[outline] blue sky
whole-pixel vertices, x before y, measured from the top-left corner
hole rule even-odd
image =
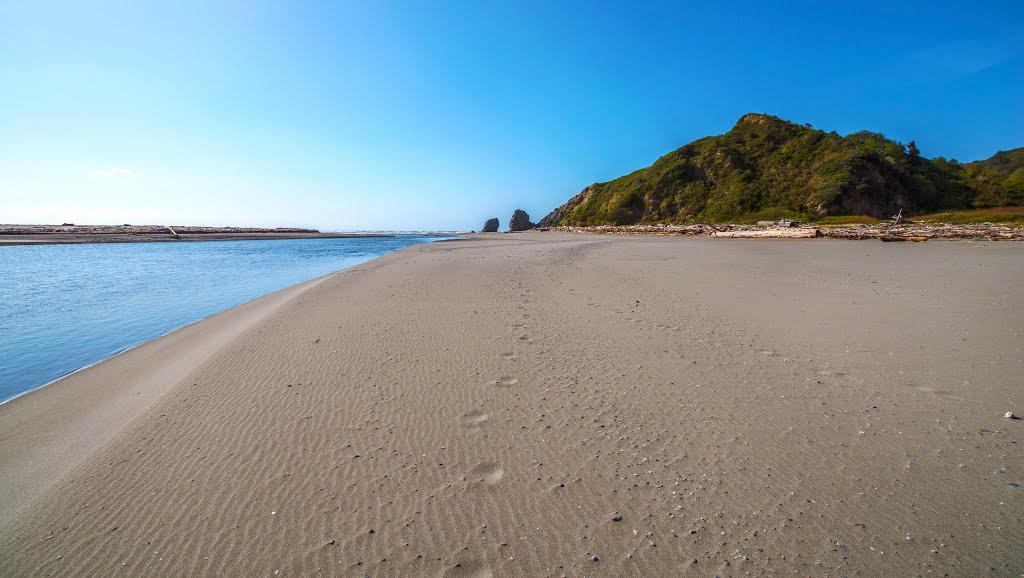
[[[255,2],[0,2],[0,222],[159,223],[310,226],[326,229],[469,229],[521,206],[537,219],[587,185],[629,172],[698,137],[726,132],[743,112],[766,112],[842,134],[868,128],[904,142],[915,138],[923,154],[972,161],[1024,143],[1024,2],[712,2]]]

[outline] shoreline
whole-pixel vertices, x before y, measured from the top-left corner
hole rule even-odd
[[[307,574],[327,568],[361,574],[661,574],[699,561],[701,572],[770,574],[807,569],[808,559],[830,573],[940,571],[969,575],[990,565],[1009,575],[1024,567],[1019,550],[1023,510],[1010,482],[1020,479],[1022,430],[1001,413],[1024,405],[1017,381],[1023,319],[1013,288],[1024,282],[1022,245],[1007,242],[979,252],[971,243],[924,244],[909,252],[898,245],[857,245],[827,239],[814,243],[728,243],[705,237],[603,236],[530,233],[474,236],[463,242],[414,245],[262,297],[143,343],[0,405],[0,500],[5,512],[0,523],[1,574]]]
[[[130,366],[135,361],[129,357],[134,351],[145,348],[160,348],[162,343],[180,339],[188,333],[201,333],[207,329],[206,325],[225,324],[236,326],[252,325],[275,309],[332,276],[359,269],[374,261],[416,246],[411,245],[362,262],[255,297],[225,310],[191,321],[157,336],[126,347],[107,356],[0,402],[0,439],[10,442],[11,433],[7,421],[15,419],[14,414],[20,411],[14,404],[34,395],[46,395],[47,391],[79,378],[85,381],[95,383],[91,375],[83,375],[91,371],[102,373],[107,364],[122,362]],[[30,481],[33,489],[26,491],[24,487],[11,489],[17,485],[9,480],[8,462],[11,458],[5,453],[8,448],[0,446],[0,487],[5,488],[0,494],[0,510],[15,511],[9,502],[12,494],[18,499],[29,499],[45,491],[45,487],[37,478]],[[94,411],[109,415],[112,407],[93,407]],[[59,437],[70,438],[82,443],[82,437],[77,435],[65,435],[57,433]],[[158,395],[144,407],[142,413],[159,400]],[[62,471],[70,471],[74,467],[65,462]],[[95,440],[85,440],[87,446],[96,446]],[[15,421],[23,421],[25,417],[18,414]],[[396,235],[352,235],[390,237]],[[64,397],[59,393],[53,393],[50,397]],[[43,400],[42,405],[50,405],[50,400]],[[35,408],[34,413],[38,417],[42,412]],[[0,519],[0,528],[6,520]],[[46,475],[54,473],[51,469]],[[461,240],[457,238],[445,241]],[[74,384],[68,387],[78,387]]]
[[[235,309],[243,307],[251,303],[278,293],[294,289],[304,284],[311,283],[365,264],[391,253],[386,253],[373,259],[334,271],[321,276],[306,280],[248,300],[222,311],[216,312],[183,324],[151,338],[139,342],[122,348],[100,359],[70,371],[49,381],[22,392],[18,393],[11,397],[0,401],[0,407],[19,398],[56,383],[78,373],[86,370],[132,350],[217,316],[228,313]],[[366,235],[352,235],[360,237],[392,237],[397,235],[382,235],[370,234]],[[442,242],[463,240],[460,238],[438,240],[434,242]],[[402,247],[399,252],[407,247]]]
[[[402,231],[324,232],[315,229],[234,227],[145,225],[76,225],[68,223],[62,225],[32,225],[0,224],[0,246],[9,246],[53,244],[170,242],[228,241],[233,240],[270,240],[336,238],[389,238],[399,236],[452,236],[460,233],[438,231]]]
[[[231,336],[255,324],[275,309],[331,276],[347,270],[343,269],[254,298],[228,309],[185,324],[161,335],[135,344],[0,403],[0,437],[6,441],[0,449],[0,486],[5,487],[0,500],[3,509],[13,513],[19,508],[14,502],[30,503],[49,487],[44,480],[67,473],[88,456],[88,449],[95,449],[149,409],[174,385],[173,380],[152,380],[153,367],[143,367],[140,377],[125,379],[125,373],[136,369],[136,363],[145,366],[151,350],[174,349],[174,356],[187,358],[189,364],[204,357],[202,349],[210,346],[210,339],[203,339],[202,332],[211,331]],[[67,413],[67,403],[76,403],[70,425],[59,419],[55,428],[45,428],[49,437],[64,440],[59,451],[52,444],[44,451],[34,448],[35,460],[26,459],[26,455],[11,455],[8,444],[15,443],[21,425],[27,421],[44,420],[53,414]],[[46,470],[42,478],[20,471],[12,477],[11,462],[22,463],[39,460],[31,470]],[[123,404],[125,395],[141,389],[146,400],[142,405]],[[80,421],[96,422],[97,416],[103,416],[103,427],[81,427]],[[213,342],[214,350],[223,347],[226,337]],[[109,378],[116,374],[119,383],[110,388]],[[67,442],[80,446],[69,449]],[[74,402],[64,399],[70,396],[78,400]],[[46,459],[59,455],[61,460]],[[83,386],[92,391],[80,391]],[[87,399],[94,395],[101,399]]]
[[[0,234],[0,246],[26,246],[60,244],[142,243],[167,242],[197,242],[220,241],[264,240],[314,239],[335,238],[388,238],[398,236],[397,234],[373,233],[367,234],[345,233],[317,233],[181,233],[177,235],[154,233],[78,233]]]
[[[70,371],[45,383],[33,387],[4,400],[0,401],[0,407],[22,397],[57,383],[76,374],[108,361],[118,356],[189,327],[248,304],[278,292],[289,290],[304,284],[345,270],[344,269],[289,286],[267,294],[258,296],[238,304],[228,309],[208,315],[173,328],[159,335],[122,348],[96,361]]]

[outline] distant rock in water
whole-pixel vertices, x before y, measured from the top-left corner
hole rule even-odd
[[[499,218],[491,218],[486,221],[482,228],[482,232],[486,233],[493,232],[497,232],[499,228]]]
[[[509,223],[509,230],[512,232],[523,231],[531,229],[535,227],[535,224],[531,222],[528,213],[520,209],[517,209],[512,216]]]

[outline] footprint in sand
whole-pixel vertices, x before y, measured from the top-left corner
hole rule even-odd
[[[834,382],[839,383],[843,382],[847,376],[847,372],[837,371],[824,370],[820,370],[816,372],[819,375],[827,378],[831,378]]]
[[[452,578],[489,578],[493,577],[493,571],[481,562],[473,561],[465,561],[459,563],[445,571],[444,576]]]
[[[468,473],[463,476],[463,480],[472,483],[478,482],[488,484],[494,484],[501,480],[504,474],[503,470],[496,462],[484,462],[472,468]]]
[[[479,427],[489,420],[489,416],[485,413],[481,411],[473,411],[463,416],[462,421],[464,426],[471,428]]]
[[[492,382],[495,386],[503,387],[510,387],[518,384],[518,379],[510,377],[502,377]]]
[[[924,393],[930,394],[942,398],[947,398],[960,401],[968,401],[967,399],[956,395],[949,391],[926,386],[911,385],[910,387],[915,390]]]

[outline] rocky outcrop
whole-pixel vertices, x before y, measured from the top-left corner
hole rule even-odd
[[[658,159],[652,165],[607,182],[591,184],[540,221],[540,227],[707,223],[718,223],[852,215],[888,219],[902,209],[906,215],[922,215],[944,210],[1024,205],[1024,148],[1001,152],[984,161],[962,164],[939,157],[924,158],[913,141],[903,144],[866,130],[844,136],[763,114],[747,114],[727,133],[698,139]]]
[[[589,197],[597,190],[598,186],[596,183],[586,187],[580,192],[563,205],[555,209],[540,221],[539,226],[544,227],[558,226],[566,216],[570,212],[576,207],[586,202]]]
[[[481,232],[488,233],[497,232],[499,228],[499,218],[491,218],[486,221],[483,227]]]
[[[531,222],[528,213],[518,208],[513,214],[509,222],[509,228],[510,232],[515,232],[528,230],[534,228],[535,224]]]

